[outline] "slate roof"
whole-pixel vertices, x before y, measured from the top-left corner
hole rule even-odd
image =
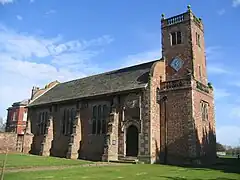
[[[119,92],[136,89],[144,88],[148,82],[149,73],[153,64],[160,60],[155,60],[153,61],[133,66],[104,73],[91,76],[62,83],[58,84],[41,96],[29,104],[28,107],[51,103],[64,101],[73,99],[77,99],[107,94]]]
[[[13,107],[18,106],[22,106],[20,105],[24,106],[28,105],[28,101],[30,101],[28,99],[24,99],[24,100],[18,102],[14,102],[12,105]]]

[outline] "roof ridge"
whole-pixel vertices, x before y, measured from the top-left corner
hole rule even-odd
[[[91,75],[80,78],[75,79],[68,81],[57,84],[56,86],[62,84],[64,84],[80,80],[85,79],[91,77],[102,75],[107,74],[112,72],[126,69],[130,68],[134,68],[135,67],[144,65],[156,62],[162,60],[162,58],[161,58],[159,59],[158,59],[146,62],[139,64],[134,65],[121,68],[113,70],[112,70],[105,72]]]

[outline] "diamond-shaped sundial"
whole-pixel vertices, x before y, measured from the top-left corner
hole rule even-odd
[[[177,57],[175,57],[172,61],[170,65],[175,71],[179,71],[183,65],[184,63],[184,61]]]

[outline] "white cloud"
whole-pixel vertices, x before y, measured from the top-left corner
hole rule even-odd
[[[216,88],[214,88],[214,95],[215,99],[219,99],[227,97],[231,95],[226,89]]]
[[[85,40],[78,40],[64,41],[63,37],[59,36],[51,38],[46,38],[42,36],[31,35],[27,33],[20,33],[2,25],[0,25],[0,59],[4,61],[0,61],[0,107],[0,117],[6,117],[6,108],[10,106],[14,102],[30,97],[31,90],[32,86],[43,86],[51,81],[58,80],[61,82],[78,78],[101,71],[101,69],[93,62],[92,58],[103,51],[103,46],[112,42],[114,39],[109,36],[103,36],[95,39]]]
[[[50,10],[45,12],[45,15],[55,14],[56,12],[56,10],[52,9]]]
[[[217,64],[208,64],[207,69],[210,74],[231,74],[231,71],[226,69],[227,68],[223,66],[225,65]]]
[[[130,55],[123,59],[122,62],[124,62],[123,67],[139,64],[150,61],[156,60],[161,58],[161,51],[158,49],[155,50],[145,51],[146,52]]]
[[[0,4],[4,4],[3,5],[5,4],[12,3],[15,1],[13,0],[0,0]]]
[[[221,9],[217,11],[217,14],[221,16],[222,15],[226,13],[226,10],[225,9]]]
[[[236,126],[228,125],[226,126],[221,126],[216,128],[216,135],[217,141],[225,145],[229,145],[234,146],[240,145],[240,126]]]
[[[222,47],[218,46],[209,46],[211,47],[207,47],[206,50],[206,55],[207,61],[219,61],[219,59],[223,57],[223,54]]]
[[[232,3],[233,8],[234,7],[238,7],[240,4],[240,0],[233,0]]]
[[[18,15],[15,17],[19,20],[22,20],[23,19],[22,16]]]

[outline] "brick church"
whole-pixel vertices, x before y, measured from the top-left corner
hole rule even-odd
[[[162,15],[161,23],[162,39],[162,58],[141,64],[58,84],[53,87],[28,105],[28,122],[27,130],[33,134],[33,138],[30,153],[46,156],[67,157],[65,158],[110,161],[117,161],[131,157],[146,163],[186,163],[206,161],[214,161],[216,140],[215,135],[215,125],[213,87],[207,78],[204,36],[204,29],[202,20],[194,15],[189,6],[187,11],[174,17],[166,18]]]

